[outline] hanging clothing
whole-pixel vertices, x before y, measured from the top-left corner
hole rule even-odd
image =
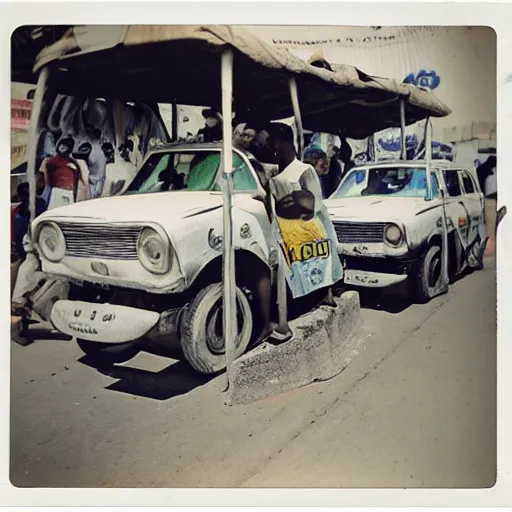
[[[89,184],[89,170],[87,165],[85,161],[81,160],[76,160],[79,167],[80,177],[78,181],[77,189],[76,194],[76,202],[80,202],[86,200],[91,199]]]
[[[82,145],[90,144],[91,148],[91,151],[85,159],[85,163],[88,170],[88,179],[90,191],[90,198],[93,199],[101,196],[105,184],[107,163],[107,158],[101,146],[108,140],[102,138],[99,140],[93,140],[88,137],[84,137],[76,143],[80,152]]]
[[[49,158],[46,163],[47,180],[47,184],[53,187],[69,190],[74,190],[77,179],[77,162],[61,155],[56,155],[56,156]]]
[[[43,161],[40,171],[44,174],[45,188],[43,196],[48,209],[51,209],[69,204],[75,202],[78,185],[80,178],[80,167],[76,160],[61,155],[57,155]]]
[[[126,140],[133,142],[133,149],[128,152],[128,157],[130,162],[135,166],[137,170],[142,166],[143,160],[143,156],[140,149],[140,138],[136,135],[130,135]]]
[[[126,126],[127,122],[126,109],[124,104],[120,100],[114,99],[112,106],[112,112],[114,123],[115,143],[115,147],[118,148],[125,142],[126,136]]]
[[[106,176],[106,168],[107,160],[99,142],[98,143],[93,144],[91,153],[86,161],[89,169],[89,179],[91,194],[91,198],[96,198],[101,196]]]
[[[41,136],[41,143],[40,143],[42,147],[39,156],[42,160],[52,157],[56,154],[56,144],[55,135],[51,132],[46,130]]]
[[[280,264],[287,268],[286,276],[288,284],[294,298],[305,296],[316,290],[331,286],[340,280],[343,276],[343,270],[336,249],[336,235],[323,201],[321,185],[318,175],[312,166],[295,159],[289,166],[271,180],[270,186],[274,200],[273,205],[274,212],[272,226],[274,235],[281,245],[280,258]],[[300,191],[309,191],[314,197],[314,214],[312,220],[306,220],[298,216],[294,219],[279,217],[276,212],[276,205],[284,198]]]
[[[102,193],[102,197],[108,197],[114,195],[119,195],[125,192],[135,177],[138,171],[137,167],[132,162],[124,160],[118,151],[116,151],[114,161],[113,163],[107,164],[106,173],[106,178]]]

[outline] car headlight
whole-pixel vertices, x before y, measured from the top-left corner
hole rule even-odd
[[[399,246],[403,241],[403,234],[401,230],[396,224],[390,224],[386,226],[384,234],[386,241],[390,244],[394,246]]]
[[[139,260],[145,269],[154,274],[164,274],[169,271],[171,250],[170,243],[166,240],[152,228],[144,228],[139,236],[138,247],[138,254]]]
[[[61,230],[57,224],[52,222],[50,223],[45,223],[39,231],[38,240],[38,245],[43,257],[53,262],[59,262],[65,256],[66,250],[66,245],[64,236]]]

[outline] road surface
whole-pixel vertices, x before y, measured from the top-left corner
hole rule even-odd
[[[101,373],[81,362],[81,353],[74,342],[46,339],[24,348],[12,343],[11,434],[11,483],[23,487],[460,487],[492,487],[496,471],[496,295],[494,263],[488,262],[485,270],[468,276],[453,285],[449,293],[427,304],[388,311],[391,301],[380,307],[364,298],[362,312],[366,334],[364,349],[337,378],[245,406],[226,407],[222,393],[224,378],[209,379],[195,375],[184,362],[143,352],[130,362]]]

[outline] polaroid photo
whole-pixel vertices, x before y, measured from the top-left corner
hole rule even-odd
[[[512,88],[510,7],[504,4],[324,3],[200,3],[24,4],[3,4],[4,64],[12,80],[3,82],[4,98],[10,98],[10,227],[10,341],[4,345],[4,455],[3,504],[12,506],[101,505],[138,506],[194,505],[397,506],[506,505],[511,484],[509,303],[508,218]]]

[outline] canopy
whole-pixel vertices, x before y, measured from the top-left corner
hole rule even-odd
[[[128,26],[82,26],[71,29],[63,38],[40,53],[36,62],[35,72],[45,65],[52,65],[51,85],[64,94],[95,96],[105,98],[115,97],[129,101],[176,102],[180,104],[218,106],[221,98],[220,61],[221,50],[228,45],[234,49],[234,111],[239,115],[264,121],[293,116],[288,80],[292,76],[296,77],[304,128],[312,131],[334,133],[353,138],[362,138],[386,128],[400,125],[399,99],[405,99],[407,125],[429,116],[442,118],[451,112],[430,90],[382,78],[372,77],[351,66],[336,65],[330,70],[311,65],[284,49],[271,47],[251,33],[239,26],[185,26],[169,25],[147,26],[132,25]]]

